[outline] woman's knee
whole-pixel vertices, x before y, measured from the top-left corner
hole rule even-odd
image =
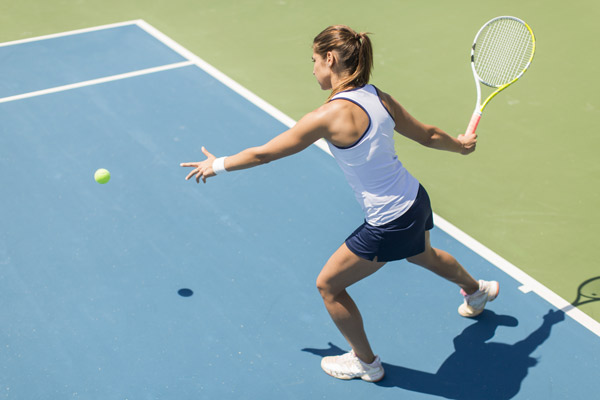
[[[340,291],[335,288],[330,279],[329,279],[322,274],[320,274],[317,278],[316,282],[316,286],[321,296],[325,300],[330,300],[334,298],[338,295]]]

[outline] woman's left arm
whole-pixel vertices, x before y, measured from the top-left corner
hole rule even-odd
[[[327,119],[322,110],[318,109],[306,115],[291,128],[277,136],[264,145],[246,149],[225,159],[224,166],[227,171],[241,170],[268,163],[300,152],[318,140],[326,136],[328,131]],[[215,176],[212,166],[216,157],[202,146],[202,151],[207,158],[203,161],[182,163],[179,166],[194,168],[186,177],[186,181],[195,177],[197,184],[201,179],[206,184],[206,179]]]
[[[383,92],[380,92],[381,97],[384,104],[392,116],[396,124],[394,129],[401,134],[427,147],[460,153],[464,155],[472,153],[476,149],[477,134],[465,135],[462,134],[455,138],[436,126],[424,124],[413,117],[391,96]]]

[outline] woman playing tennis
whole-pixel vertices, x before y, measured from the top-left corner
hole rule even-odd
[[[313,40],[314,75],[323,90],[331,91],[328,102],[304,116],[297,124],[262,146],[249,148],[231,156],[217,158],[202,147],[206,161],[184,163],[180,166],[193,168],[186,178],[206,183],[206,179],[223,173],[250,168],[300,152],[319,139],[324,138],[353,190],[365,214],[365,220],[330,257],[317,278],[317,287],[331,317],[353,350],[343,355],[323,358],[321,365],[326,373],[340,379],[360,378],[372,382],[381,380],[385,374],[380,360],[372,350],[365,332],[361,315],[346,288],[379,270],[388,262],[403,259],[423,267],[458,285],[465,299],[457,311],[463,316],[472,317],[481,313],[487,301],[495,299],[499,291],[498,282],[476,281],[450,254],[430,246],[429,230],[433,228],[432,212],[427,192],[403,166],[395,154],[394,131],[425,146],[467,155],[475,150],[476,134],[460,135],[456,139],[435,126],[426,125],[413,118],[392,96],[368,84],[373,63],[373,52],[369,37],[364,33],[357,33],[349,27],[340,25],[327,28]]]

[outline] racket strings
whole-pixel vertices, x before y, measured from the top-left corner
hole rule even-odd
[[[526,64],[527,59],[524,59],[524,55],[527,49],[526,41],[527,37],[523,35],[519,35],[520,24],[514,22],[510,20],[506,20],[504,24],[493,24],[487,32],[484,38],[485,40],[480,49],[478,60],[481,67],[482,74],[486,79],[490,83],[497,86],[509,82],[517,76],[524,69],[523,60]]]
[[[479,35],[474,48],[474,65],[477,73],[484,84],[494,87],[499,87],[512,81],[525,71],[533,54],[533,38],[528,28],[520,22],[512,19],[505,18],[496,20],[492,23]]]
[[[507,24],[502,21],[490,25],[486,31],[478,51],[476,61],[476,70],[478,66],[483,79],[492,84],[497,85],[499,81],[506,80],[506,75],[515,65],[513,58],[515,53],[511,47],[511,41],[514,40],[514,24]]]

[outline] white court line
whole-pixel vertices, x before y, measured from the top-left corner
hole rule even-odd
[[[28,98],[80,88],[133,77],[154,73],[187,66],[195,64],[191,61],[182,62],[125,73],[61,86],[36,91],[17,95],[0,98],[0,103],[4,103],[22,99]],[[123,22],[110,24],[88,28],[41,36],[8,42],[0,43],[0,47],[4,47],[45,40],[63,37],[97,31],[127,26],[137,25],[140,20],[132,20]]]
[[[94,27],[76,30],[53,34],[35,37],[12,41],[8,42],[0,43],[0,47],[4,47],[32,42],[39,41],[56,38],[73,35],[96,31],[131,25],[135,25],[139,21],[133,20],[135,21],[128,21]]]
[[[50,35],[0,44],[0,47],[58,37],[135,24],[190,61],[103,78],[36,92],[0,99],[0,102],[11,101],[6,99],[26,98],[89,85],[146,74],[193,64],[197,66],[273,117],[289,127],[293,126],[297,122],[286,115],[183,47],[143,20],[132,21]],[[435,225],[489,262],[518,281],[523,285],[519,288],[523,293],[534,292],[552,305],[563,311],[572,318],[598,336],[600,336],[600,324],[549,289],[515,266],[439,216],[434,213]],[[316,145],[327,153],[331,155],[327,146],[321,139]]]
[[[578,309],[571,306],[569,302],[565,300],[515,266],[439,216],[434,214],[435,225],[491,263],[521,283],[523,285],[519,288],[524,294],[532,291],[557,308],[564,311],[569,316],[600,337],[600,323]],[[218,70],[143,20],[135,22],[143,29],[184,57],[192,61],[199,67],[218,80],[290,128],[297,122]],[[326,143],[322,139],[315,144],[324,151],[331,155]]]
[[[0,98],[0,103],[4,103],[22,99],[40,96],[52,93],[55,93],[83,87],[95,85],[108,82],[139,76],[163,71],[194,65],[194,63],[190,61],[185,61],[183,62],[175,63],[126,73],[100,78],[56,87],[7,97]]]
[[[583,312],[533,278],[482,244],[439,216],[434,214],[435,225],[476,253],[521,283],[523,285],[518,289],[524,293],[534,292],[539,296],[557,308],[563,311],[576,321],[600,337],[600,323]]]

